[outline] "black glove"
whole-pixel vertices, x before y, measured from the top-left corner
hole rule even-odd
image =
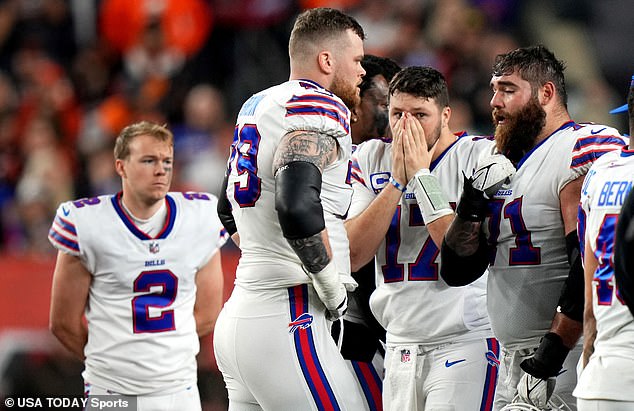
[[[525,359],[520,366],[525,373],[520,380],[517,389],[521,400],[529,404],[542,408],[546,407],[555,387],[555,378],[561,370],[566,357],[570,350],[564,345],[560,336],[549,331],[543,338],[538,348],[533,357]]]
[[[462,194],[456,210],[456,214],[465,220],[476,222],[480,222],[484,221],[486,214],[488,201],[484,196],[483,192],[473,188],[471,178],[467,178],[463,172],[464,182],[464,186]]]
[[[483,221],[486,215],[488,200],[492,198],[500,187],[504,184],[509,182],[515,173],[515,168],[511,162],[504,156],[500,154],[496,154],[480,159],[470,179],[463,172],[464,180],[464,187],[459,204],[456,210],[456,214],[465,220],[477,222]]]
[[[555,333],[548,332],[542,339],[538,348],[533,357],[525,359],[520,366],[525,372],[539,378],[544,379],[557,376],[561,370],[564,362],[570,350],[564,345],[561,337]]]

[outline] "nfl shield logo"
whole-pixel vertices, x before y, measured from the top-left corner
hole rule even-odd
[[[159,248],[159,243],[155,241],[151,241],[149,245],[149,251],[152,253],[158,253],[160,249]]]
[[[401,352],[401,362],[404,363],[409,363],[411,360],[410,350],[408,349],[402,349]]]

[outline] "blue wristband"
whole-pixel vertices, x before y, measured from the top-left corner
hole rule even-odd
[[[402,185],[391,176],[390,175],[389,182],[391,184],[399,190],[399,191],[404,192],[406,191],[406,186]]]

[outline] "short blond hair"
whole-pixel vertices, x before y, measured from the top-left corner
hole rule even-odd
[[[122,160],[128,157],[130,153],[129,145],[137,137],[143,135],[149,135],[161,141],[168,142],[173,148],[174,140],[173,133],[168,129],[166,125],[161,125],[148,121],[140,121],[126,126],[120,133],[116,139],[114,149],[114,158]]]
[[[291,59],[300,61],[307,57],[307,53],[314,49],[315,45],[322,44],[322,42],[338,38],[343,36],[347,30],[351,30],[363,40],[366,38],[362,27],[353,17],[349,16],[338,10],[330,8],[315,8],[306,10],[297,17],[290,35],[289,46],[289,55]]]

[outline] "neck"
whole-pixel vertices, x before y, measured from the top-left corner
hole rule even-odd
[[[453,134],[449,128],[443,128],[440,136],[438,140],[433,149],[432,162],[436,160],[448,147],[456,141],[457,137],[455,134]]]
[[[559,111],[554,111],[546,115],[546,123],[541,132],[536,138],[535,145],[539,144],[542,141],[551,135],[565,123],[571,120],[571,118],[569,114],[564,108]]]
[[[148,203],[136,197],[130,195],[126,195],[126,193],[124,190],[121,200],[123,204],[125,209],[134,217],[144,220],[148,219],[154,215],[161,207],[165,200],[162,198],[159,200]]]
[[[288,80],[299,80],[304,79],[313,81],[317,83],[322,87],[326,89],[330,89],[331,83],[329,77],[321,73],[317,73],[308,71],[295,69],[291,68],[291,72]]]

